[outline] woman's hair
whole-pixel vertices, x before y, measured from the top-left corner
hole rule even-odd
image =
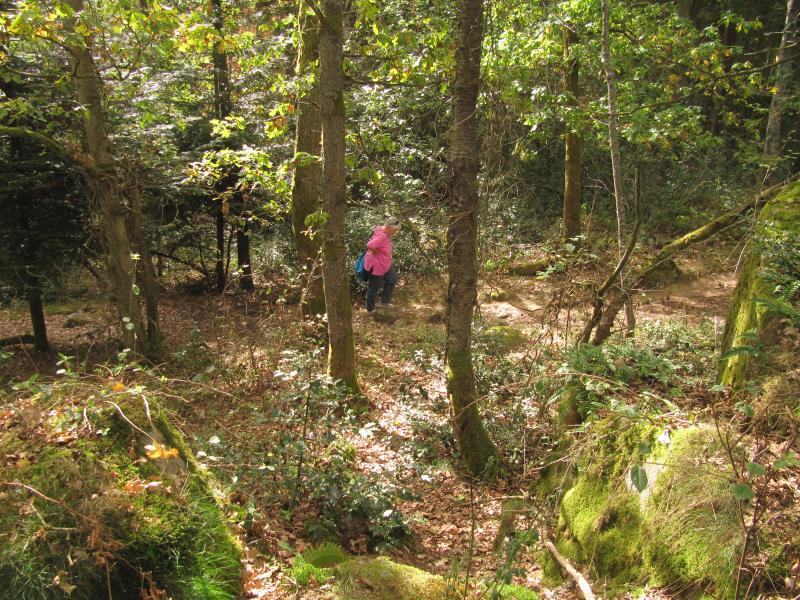
[[[393,228],[398,229],[402,226],[401,225],[399,218],[392,216],[387,219],[384,226],[388,226]]]

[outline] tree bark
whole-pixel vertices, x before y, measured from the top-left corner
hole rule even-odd
[[[776,156],[780,154],[782,142],[781,130],[784,107],[790,96],[791,77],[793,70],[793,63],[790,59],[795,54],[798,41],[797,29],[798,25],[798,14],[800,10],[800,0],[787,0],[787,7],[785,25],[776,59],[778,63],[775,78],[775,92],[771,99],[765,136],[764,154],[768,156]]]
[[[476,112],[480,78],[481,49],[483,37],[483,0],[460,0],[459,43],[456,56],[456,76],[453,94],[453,123],[450,131],[448,161],[450,169],[448,191],[448,295],[446,361],[447,388],[453,414],[455,434],[461,455],[470,473],[475,476],[492,476],[496,451],[483,426],[478,409],[478,398],[474,377],[471,348],[472,321],[477,295],[476,247],[479,209],[477,186],[477,175],[479,168],[479,150]]]
[[[319,209],[321,165],[319,161],[300,160],[295,166],[292,187],[292,214],[293,236],[300,266],[303,272],[302,281],[301,315],[306,316],[325,313],[325,298],[319,262],[321,247],[319,232],[310,231],[305,219]],[[297,117],[295,147],[295,155],[302,153],[317,157],[321,154],[321,130],[319,76],[316,72],[309,88],[298,96],[296,111]],[[311,64],[319,58],[319,22],[317,17],[310,12],[302,1],[299,8],[300,47],[296,67],[296,75],[302,78],[307,74]]]
[[[26,296],[28,301],[33,333],[34,348],[40,352],[45,352],[49,350],[49,344],[47,336],[45,319],[41,294],[41,282],[38,276],[32,272],[27,272],[25,284]]]
[[[105,118],[102,103],[102,84],[92,56],[91,39],[87,39],[86,44],[68,47],[73,59],[73,74],[78,100],[84,111],[84,121],[88,152],[91,157],[96,173],[89,181],[99,212],[108,255],[108,262],[113,295],[118,308],[122,327],[122,341],[127,348],[146,355],[151,351],[151,341],[148,334],[148,325],[141,296],[136,293],[136,258],[128,230],[130,215],[130,208],[124,194],[125,187],[114,159],[105,125]],[[68,0],[68,4],[78,13],[83,9],[83,0]],[[74,33],[75,22],[67,21],[66,27]]]
[[[565,155],[563,211],[563,234],[564,242],[581,236],[580,209],[581,162],[582,140],[579,134],[574,131],[567,119],[565,139]],[[567,107],[571,109],[577,106],[577,99],[579,91],[579,61],[570,55],[570,47],[577,42],[577,34],[566,27],[564,31],[564,55],[565,63],[564,88],[568,97]]]
[[[252,272],[252,268],[250,262],[250,237],[246,221],[244,224],[238,226],[236,231],[237,253],[237,264],[240,271],[239,286],[240,290],[249,292],[254,290],[254,285]]]
[[[352,319],[352,307],[349,294],[349,270],[347,266],[345,230],[346,200],[345,175],[345,126],[343,72],[343,0],[324,0],[322,4],[323,20],[320,33],[320,99],[322,130],[322,154],[323,158],[322,179],[322,207],[328,218],[323,228],[323,257],[322,268],[327,317],[328,338],[328,373],[332,378],[340,380],[354,392],[358,392]]]

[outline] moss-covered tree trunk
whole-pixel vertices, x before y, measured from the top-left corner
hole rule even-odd
[[[495,453],[495,449],[484,428],[479,415],[477,394],[472,363],[471,344],[472,322],[477,293],[476,247],[479,207],[477,176],[479,165],[479,150],[476,111],[480,77],[481,50],[483,35],[483,0],[461,0],[459,38],[456,59],[456,76],[453,94],[453,123],[450,131],[448,161],[450,169],[448,191],[448,297],[446,364],[447,389],[452,408],[456,438],[461,455],[471,473],[476,476],[484,475]]]
[[[323,228],[323,259],[322,266],[328,330],[328,374],[335,379],[341,380],[354,392],[358,391],[355,363],[355,352],[352,319],[352,307],[349,294],[349,270],[347,266],[345,228],[346,202],[345,173],[345,125],[343,77],[343,0],[324,0],[321,5],[325,20],[321,24],[319,51],[320,55],[320,103],[323,141],[322,146],[323,165],[322,174],[322,207],[328,218]]]
[[[296,160],[292,188],[292,223],[294,240],[299,262],[303,272],[302,285],[301,312],[303,316],[325,313],[325,300],[319,260],[321,247],[319,234],[306,225],[307,217],[319,210],[321,162],[308,157],[318,157],[320,153],[321,133],[319,79],[317,72],[309,73],[310,66],[319,58],[319,20],[302,1],[299,10],[300,45],[295,73],[300,77],[310,76],[311,80],[299,95],[296,110],[297,118],[295,148],[295,155],[303,158]]]
[[[570,123],[568,118],[565,137],[564,182],[563,213],[563,237],[566,242],[581,235],[580,208],[581,165],[582,138]],[[564,34],[564,55],[565,61],[564,88],[568,98],[567,107],[576,107],[579,88],[579,61],[570,54],[570,47],[577,42],[577,34],[565,25]]]
[[[107,252],[112,291],[120,315],[122,330],[122,339],[125,346],[146,355],[152,350],[151,344],[160,345],[148,335],[148,324],[142,296],[137,291],[148,282],[137,281],[137,261],[143,258],[135,252],[128,230],[130,222],[130,206],[125,194],[125,185],[114,159],[106,128],[102,100],[102,83],[93,60],[91,40],[87,39],[86,44],[68,47],[73,60],[73,75],[79,104],[83,107],[87,147],[94,166],[93,173],[89,180],[98,208]],[[69,0],[68,4],[78,13],[83,9],[83,0]],[[74,33],[75,21],[69,20],[66,27]]]
[[[747,256],[740,270],[739,279],[733,298],[723,337],[722,351],[729,356],[721,361],[720,382],[735,389],[743,387],[747,381],[765,375],[769,371],[787,371],[797,366],[797,351],[792,352],[780,347],[784,329],[792,325],[786,314],[795,314],[796,309],[776,294],[776,283],[770,280],[769,273],[779,273],[782,267],[764,251],[764,245],[769,244],[769,240],[777,240],[784,252],[795,252],[800,238],[800,183],[796,183],[768,202],[759,214],[754,239],[749,248]]]

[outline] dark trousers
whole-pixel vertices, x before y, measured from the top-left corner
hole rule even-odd
[[[382,275],[374,275],[370,274],[366,296],[366,307],[368,311],[372,311],[375,307],[375,303],[378,292],[383,284],[383,290],[381,296],[381,303],[387,304],[391,302],[393,291],[397,281],[397,275],[393,264],[386,273]]]

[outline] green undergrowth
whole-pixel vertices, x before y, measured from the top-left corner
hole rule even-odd
[[[13,402],[0,405],[0,445],[6,458],[0,465],[0,525],[0,581],[20,599],[58,598],[66,594],[75,599],[155,597],[162,593],[176,599],[237,599],[239,591],[241,548],[230,532],[214,491],[214,483],[208,474],[197,469],[181,437],[152,398],[148,401],[141,388],[98,378],[75,378],[18,389]]]

